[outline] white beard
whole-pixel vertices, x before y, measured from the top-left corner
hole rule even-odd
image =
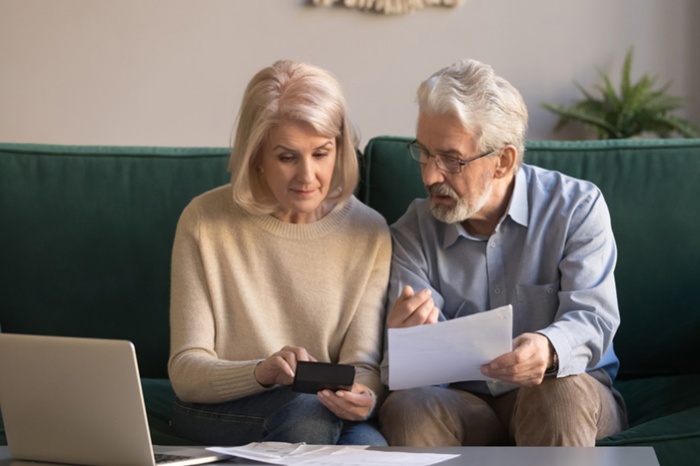
[[[493,186],[491,177],[485,174],[483,181],[481,192],[478,197],[472,200],[464,198],[460,198],[456,192],[445,183],[437,183],[432,185],[427,188],[429,194],[448,196],[456,202],[454,206],[450,206],[442,204],[437,204],[430,199],[430,208],[432,213],[438,220],[449,224],[460,223],[468,219],[478,212],[483,209],[491,194]]]

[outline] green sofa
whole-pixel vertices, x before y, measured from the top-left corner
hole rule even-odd
[[[130,339],[136,345],[153,442],[161,444],[188,444],[171,431],[168,423],[173,395],[166,369],[169,341],[168,311],[170,251],[178,216],[191,197],[228,181],[226,148],[84,147],[0,144],[0,330],[6,332]],[[620,253],[616,273],[622,324],[614,343],[622,365],[616,385],[627,401],[630,429],[599,441],[599,445],[653,445],[662,466],[700,465],[700,352],[696,350],[700,325],[700,312],[694,288],[700,285],[700,208],[693,203],[700,198],[700,140],[623,140],[579,142],[529,142],[525,162],[553,169],[595,182],[606,196]],[[404,137],[376,137],[363,149],[363,177],[357,196],[393,223],[413,199],[424,195],[417,164],[409,158]],[[0,424],[0,445],[6,441]]]

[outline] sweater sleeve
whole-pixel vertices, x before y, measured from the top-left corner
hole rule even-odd
[[[379,367],[382,355],[386,294],[391,262],[391,237],[386,223],[382,219],[375,235],[367,235],[368,245],[372,245],[373,250],[371,255],[363,255],[367,260],[368,266],[361,297],[358,303],[358,307],[354,311],[355,315],[344,339],[340,354],[340,362],[353,365],[357,368],[355,381],[365,385],[372,390],[379,400],[382,396],[384,389],[380,379],[380,372]]]
[[[237,399],[267,390],[256,381],[253,371],[259,360],[241,361],[227,361],[219,358],[215,349],[216,332],[213,304],[200,245],[201,214],[194,204],[190,204],[183,213],[177,226],[172,255],[170,319],[171,343],[169,365],[169,376],[175,392],[180,399],[187,402],[216,403]]]

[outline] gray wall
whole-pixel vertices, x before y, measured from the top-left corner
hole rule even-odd
[[[688,14],[686,18],[686,31],[688,31],[689,43],[687,49],[686,60],[690,65],[687,94],[690,101],[686,116],[700,126],[700,29],[697,24],[700,17],[700,1],[691,1],[688,7]]]
[[[344,87],[363,141],[380,134],[412,135],[416,116],[414,93],[419,82],[435,70],[465,56],[487,62],[520,89],[531,111],[530,139],[584,138],[586,133],[574,130],[553,134],[555,116],[540,108],[542,102],[569,103],[579,95],[572,82],[589,87],[598,81],[596,66],[617,78],[627,47],[635,46],[634,77],[646,71],[658,76],[660,83],[673,81],[671,92],[689,97],[684,115],[700,121],[700,29],[695,26],[700,13],[698,0],[466,0],[460,8],[431,8],[405,16],[393,17],[340,8],[316,8],[301,0],[0,0],[0,142],[193,146],[227,146],[244,86],[255,72],[280,57],[306,60],[335,72]]]

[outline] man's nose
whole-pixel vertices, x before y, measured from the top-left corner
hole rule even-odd
[[[422,179],[425,186],[429,186],[437,183],[441,183],[445,181],[444,173],[438,169],[436,162],[434,157],[429,157],[425,164],[422,165],[421,168]]]

